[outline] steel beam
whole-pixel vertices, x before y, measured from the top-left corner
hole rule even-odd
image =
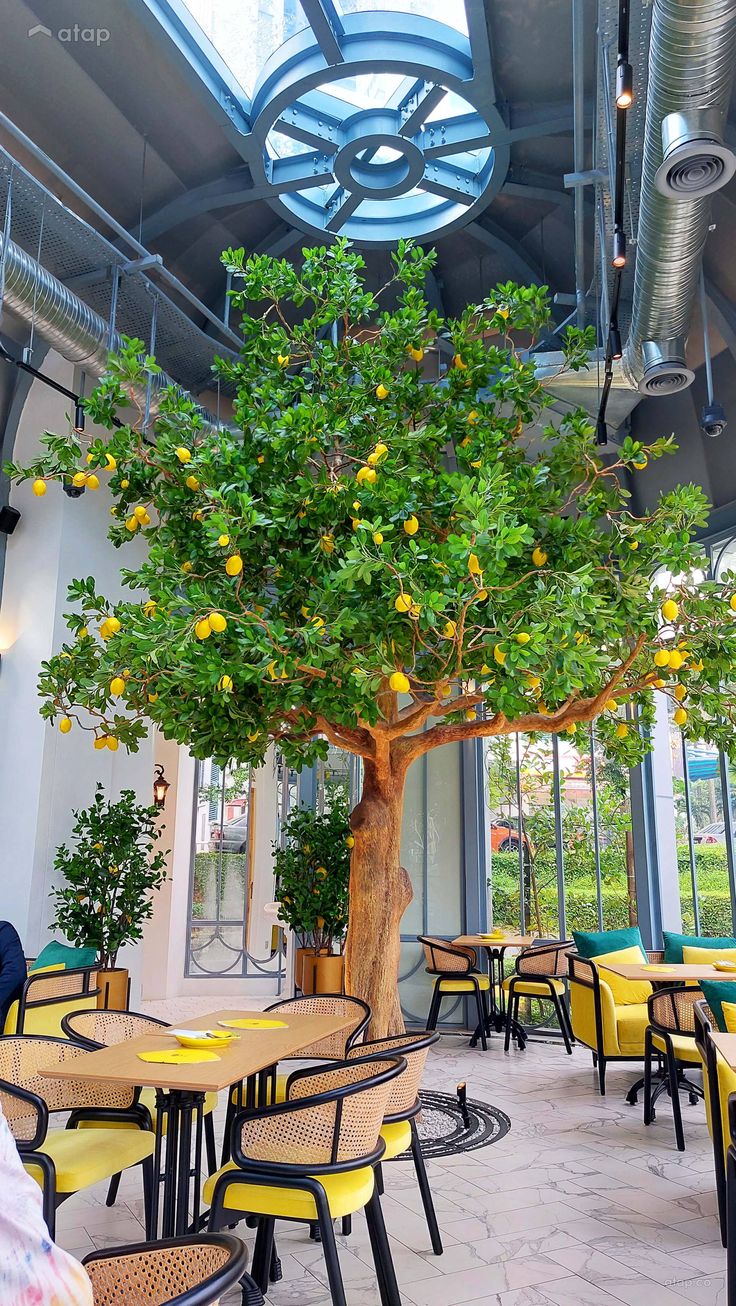
[[[457,203],[472,204],[479,196],[480,190],[477,176],[471,172],[438,159],[434,159],[427,163],[424,175],[419,185],[422,190],[445,197]]]
[[[486,107],[494,106],[496,99],[492,52],[492,40],[490,28],[492,6],[487,4],[484,0],[465,0],[466,15],[473,68],[474,101],[479,101]]]
[[[509,265],[508,276],[523,283],[543,284],[544,280],[540,270],[531,257],[516,240],[505,232],[484,215],[483,220],[469,223],[465,230],[486,247],[506,260]]]
[[[713,324],[719,332],[733,357],[736,358],[736,307],[710,280],[706,279],[705,284],[706,299],[708,304],[709,314]]]
[[[439,105],[448,92],[443,86],[429,82],[417,81],[408,96],[403,99],[399,107],[402,117],[402,124],[399,130],[400,136],[409,137],[415,135],[435,108]]]
[[[301,8],[312,30],[326,61],[329,65],[336,65],[344,61],[340,42],[344,35],[343,24],[332,0],[301,0]]]

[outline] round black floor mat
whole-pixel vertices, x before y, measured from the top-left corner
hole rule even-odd
[[[465,1104],[465,1114],[457,1095],[426,1091],[420,1091],[422,1110],[417,1123],[422,1152],[426,1160],[473,1150],[493,1144],[505,1136],[511,1128],[510,1118],[500,1110],[486,1103],[468,1099]],[[408,1152],[393,1159],[404,1159],[410,1156]]]

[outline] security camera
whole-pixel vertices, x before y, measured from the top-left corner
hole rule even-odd
[[[702,410],[700,420],[700,426],[703,434],[713,438],[719,437],[725,431],[727,424],[726,414],[722,405],[716,402],[705,404]]]

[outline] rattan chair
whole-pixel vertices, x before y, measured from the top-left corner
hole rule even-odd
[[[447,996],[474,995],[478,1014],[478,1031],[483,1051],[487,1050],[486,1030],[489,1018],[488,994],[490,989],[490,979],[488,975],[477,970],[474,951],[451,943],[444,939],[427,936],[417,936],[424,950],[427,973],[436,976],[427,1024],[428,1031],[436,1029],[442,1000]]]
[[[285,1058],[280,1064],[285,1065],[290,1061],[343,1061],[348,1052],[361,1038],[371,1018],[370,1006],[360,999],[344,994],[316,994],[280,1000],[265,1008],[265,1012],[275,1015],[279,1013],[296,1014],[312,1014],[350,1016],[350,1024],[339,1031],[303,1048],[297,1057]],[[240,1082],[230,1090],[223,1141],[222,1164],[228,1159],[229,1138],[235,1111],[244,1106],[256,1105],[255,1097],[248,1097],[249,1087]],[[270,1073],[264,1072],[261,1078],[260,1098],[265,1102],[285,1101],[288,1073],[279,1074],[275,1066]]]
[[[85,1049],[66,1040],[25,1035],[0,1037],[0,1103],[26,1169],[43,1190],[43,1216],[53,1239],[56,1207],[73,1194],[138,1164],[142,1165],[147,1234],[150,1230],[150,1211],[153,1177],[154,1134],[145,1125],[142,1111],[135,1102],[134,1089],[111,1084],[50,1078],[40,1074],[40,1068],[69,1062],[85,1054]],[[93,1145],[88,1132],[74,1128],[48,1130],[49,1114],[57,1112],[72,1112],[72,1121],[93,1117],[98,1125]],[[119,1128],[121,1121],[132,1124],[133,1128]]]
[[[430,1033],[406,1034],[367,1042],[348,1053],[348,1060],[355,1062],[372,1058],[378,1055],[401,1055],[407,1063],[407,1070],[393,1082],[381,1134],[386,1148],[382,1160],[390,1160],[410,1150],[414,1164],[433,1251],[437,1255],[442,1255],[443,1247],[427,1173],[415,1122],[421,1110],[419,1091],[429,1049],[440,1037],[435,1031]],[[379,1186],[382,1192],[381,1161],[377,1168]]]
[[[239,1282],[243,1285],[243,1302],[251,1306],[263,1306],[263,1296],[246,1273],[247,1256],[245,1246],[239,1238],[225,1234],[200,1234],[195,1236],[119,1247],[89,1254],[82,1262],[92,1283],[94,1306],[214,1306],[225,1292]]]
[[[162,1028],[169,1028],[168,1023],[141,1013],[111,1010],[82,1010],[67,1014],[61,1021],[62,1031],[67,1037],[92,1050],[105,1046],[115,1045],[139,1036],[156,1032]],[[204,1102],[204,1134],[208,1172],[214,1171],[217,1166],[213,1113],[218,1103],[218,1094],[207,1093]],[[156,1089],[144,1088],[139,1091],[137,1101],[148,1111],[152,1128],[156,1128]],[[118,1183],[113,1179],[106,1204],[113,1205],[117,1195]],[[164,1133],[168,1121],[164,1118]]]
[[[262,1291],[267,1291],[276,1218],[318,1225],[333,1306],[347,1306],[335,1241],[333,1221],[365,1209],[382,1306],[401,1306],[373,1168],[384,1153],[385,1145],[380,1136],[394,1079],[407,1069],[403,1057],[382,1057],[368,1061],[344,1062],[314,1071],[306,1069],[289,1076],[289,1099],[282,1103],[238,1111],[232,1124],[230,1145],[233,1159],[208,1179],[204,1189],[204,1200],[210,1203],[210,1229],[217,1229],[251,1214],[259,1220],[251,1274]]]
[[[522,998],[532,998],[543,1001],[552,1001],[568,1054],[572,1054],[572,1046],[575,1040],[570,1023],[566,994],[567,958],[575,945],[570,941],[544,940],[523,950],[516,958],[514,973],[503,981],[503,988],[507,996],[506,1010],[505,1051],[509,1050],[514,1024],[519,1025],[519,1005]],[[524,1050],[525,1043],[519,1041],[519,1049]]]
[[[695,1041],[702,1059],[706,1117],[713,1150],[714,1170],[720,1228],[722,1243],[726,1247],[727,1235],[726,1165],[726,1155],[729,1144],[728,1111],[728,1100],[731,1093],[736,1090],[736,1075],[717,1050],[712,1036],[715,1023],[712,1011],[704,999],[699,998],[693,1006]]]
[[[648,999],[649,1024],[645,1037],[644,1092],[644,1124],[649,1125],[655,1118],[655,1102],[666,1087],[671,1100],[676,1143],[679,1151],[685,1151],[685,1144],[680,1101],[680,1090],[687,1091],[692,1105],[703,1095],[703,1089],[683,1076],[683,1065],[703,1067],[702,1057],[696,1041],[694,1007],[702,997],[701,990],[678,985],[658,989]],[[652,1069],[655,1056],[665,1065],[661,1083],[652,1091]]]
[[[6,1017],[3,1034],[32,1034],[53,1037],[60,1037],[62,1019],[68,1012],[84,1008],[96,1008],[98,989],[96,985],[96,967],[52,971],[41,971],[29,974],[25,982],[19,999],[11,1005]]]

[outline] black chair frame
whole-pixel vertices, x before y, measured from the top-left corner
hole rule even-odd
[[[26,1014],[34,1009],[69,1003],[73,999],[97,996],[99,987],[92,987],[92,976],[96,976],[98,967],[94,967],[74,968],[57,972],[42,971],[29,973],[23,987],[19,1000],[17,1023],[15,1034],[20,1035],[24,1033],[24,1025]],[[80,992],[63,994],[34,1001],[29,995],[32,991],[34,983],[51,979],[77,975],[82,976],[82,986]]]
[[[387,1062],[387,1068],[368,1079],[307,1097],[250,1109],[238,1110],[231,1126],[230,1153],[238,1168],[222,1174],[215,1185],[209,1215],[210,1230],[233,1224],[234,1208],[225,1206],[224,1197],[231,1184],[256,1185],[306,1191],[313,1197],[317,1214],[317,1226],[323,1251],[333,1306],[347,1306],[329,1203],[317,1176],[348,1172],[367,1166],[376,1167],[386,1149],[382,1139],[371,1153],[361,1158],[341,1162],[337,1160],[343,1099],[396,1077],[406,1069],[405,1059],[397,1057],[371,1058]],[[329,1163],[303,1165],[257,1161],[244,1155],[241,1144],[241,1126],[246,1122],[308,1109],[336,1102],[336,1115],[333,1134],[332,1158]],[[365,1211],[382,1306],[402,1306],[380,1202],[377,1185]],[[275,1217],[259,1215],[252,1267],[252,1275],[259,1289],[267,1293],[274,1252]],[[323,1070],[355,1065],[351,1062],[331,1062]],[[305,1067],[293,1076],[306,1077],[316,1072]],[[298,1224],[306,1221],[280,1216]]]
[[[109,1259],[116,1259],[128,1255],[138,1255],[146,1252],[206,1245],[221,1247],[229,1253],[229,1260],[219,1269],[196,1286],[169,1300],[165,1306],[204,1306],[213,1301],[213,1293],[217,1298],[239,1282],[243,1290],[243,1306],[264,1306],[262,1294],[251,1277],[246,1273],[247,1253],[244,1243],[233,1235],[221,1233],[201,1233],[194,1236],[164,1239],[145,1243],[121,1246],[90,1253],[81,1260],[85,1266]]]
[[[466,963],[464,970],[456,969],[444,971],[426,966],[426,973],[436,976],[427,1022],[427,1030],[436,1031],[442,1000],[446,997],[457,997],[457,994],[442,992],[442,982],[448,980],[463,980],[471,982],[476,1005],[478,1021],[477,1031],[480,1038],[482,1051],[487,1051],[487,1042],[486,1031],[490,1017],[490,1010],[488,1002],[488,989],[480,987],[481,974],[474,970],[470,956],[448,942],[445,947],[432,936],[417,936],[420,944],[430,947],[433,952],[447,954],[455,958],[461,957]]]
[[[671,1100],[677,1151],[685,1151],[685,1143],[680,1098],[680,1091],[684,1089],[688,1093],[691,1106],[704,1095],[703,1090],[684,1075],[682,1062],[678,1062],[672,1038],[673,1032],[692,1039],[693,1043],[697,1047],[695,1031],[677,1028],[673,1030],[658,1023],[653,1014],[653,1003],[685,991],[683,983],[659,988],[648,999],[649,1023],[645,1035],[644,1086],[644,1125],[649,1126],[656,1118],[655,1105],[659,1097],[666,1091]],[[652,1064],[656,1054],[663,1071],[657,1084],[652,1086]],[[678,1021],[676,1005],[673,999],[671,1005],[674,1024]],[[664,1043],[664,1052],[654,1046],[654,1036]]]
[[[722,1244],[726,1247],[727,1233],[725,1149],[718,1082],[717,1052],[712,1038],[713,1028],[707,1012],[707,1003],[701,999],[694,1006],[695,1040],[705,1066],[704,1081],[708,1095],[708,1103],[711,1122],[714,1169],[719,1221]]]
[[[526,982],[545,984],[549,993],[536,995],[536,1000],[543,1001],[550,1000],[553,1004],[567,1052],[571,1055],[575,1041],[565,997],[561,1000],[554,986],[554,977],[529,972],[525,973],[519,970],[519,963],[533,952],[535,957],[546,954],[553,955],[570,946],[566,941],[546,941],[526,949],[516,957],[515,972],[510,980],[507,996],[504,1051],[508,1052],[514,1027],[520,1025],[519,1016],[519,1005],[522,998],[528,995],[515,991]],[[525,1050],[526,1043],[519,1042],[519,1051]]]

